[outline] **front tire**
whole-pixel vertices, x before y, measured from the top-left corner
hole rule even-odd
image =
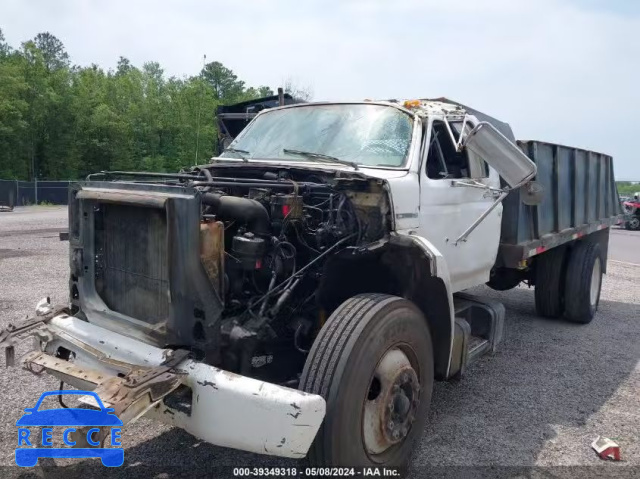
[[[327,404],[326,417],[308,453],[308,459],[312,466],[375,466],[398,467],[406,466],[415,443],[420,439],[426,422],[432,392],[434,372],[432,346],[428,325],[420,310],[411,302],[402,298],[380,294],[363,294],[351,298],[340,305],[322,328],[311,349],[302,374],[300,388],[305,391],[323,396]]]

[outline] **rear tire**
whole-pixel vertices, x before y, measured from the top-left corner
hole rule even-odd
[[[564,247],[557,247],[544,253],[537,259],[535,275],[535,301],[536,311],[539,316],[550,318],[559,318],[563,315],[565,262],[566,250]]]
[[[427,322],[419,309],[411,302],[402,298],[380,294],[363,294],[348,299],[338,307],[321,330],[311,349],[302,374],[300,388],[305,391],[323,396],[327,403],[326,417],[308,453],[308,459],[312,466],[374,466],[405,467],[415,444],[420,439],[426,422],[432,391],[434,370],[431,338]]]
[[[572,249],[567,268],[565,288],[565,318],[572,322],[585,324],[591,322],[597,310],[599,302],[602,280],[602,259],[598,243],[580,241]]]
[[[625,229],[629,230],[636,231],[640,229],[640,216],[636,215],[631,218],[625,223]]]

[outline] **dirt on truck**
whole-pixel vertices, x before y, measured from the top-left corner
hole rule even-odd
[[[622,220],[611,156],[543,142],[517,142],[508,125],[465,106],[441,99],[431,100],[298,104],[262,110],[213,162],[177,173],[101,172],[69,187],[69,301],[59,307],[41,301],[33,318],[1,331],[0,344],[7,349],[7,364],[14,362],[14,342],[35,335],[40,346],[21,360],[29,370],[45,370],[76,388],[93,390],[125,425],[143,414],[181,428],[209,443],[263,454],[306,459],[315,466],[404,466],[425,427],[434,381],[459,377],[470,363],[498,348],[504,332],[504,307],[497,302],[464,291],[484,283],[503,291],[524,282],[535,287],[536,306],[540,315],[586,324],[595,317],[606,263],[609,227]]]

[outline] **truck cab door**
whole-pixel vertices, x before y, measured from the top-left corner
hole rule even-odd
[[[483,159],[466,149],[458,153],[444,122],[439,120],[433,120],[429,122],[423,138],[422,159],[420,169],[420,218],[419,233],[435,245],[446,259],[450,274],[452,293],[482,284],[489,280],[489,275],[495,261],[499,245],[502,209],[502,205],[498,205],[470,235],[467,240],[456,243],[456,239],[495,201],[493,195],[482,189],[456,186],[455,181],[472,179],[483,184],[499,188],[500,182],[498,173],[487,165]],[[460,134],[452,123],[454,135]]]

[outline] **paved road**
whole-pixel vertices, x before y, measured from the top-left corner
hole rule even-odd
[[[609,252],[609,259],[616,261],[622,261],[640,265],[640,231],[631,231],[616,227],[611,230]]]
[[[412,477],[422,477],[434,467],[444,467],[434,474],[453,477],[471,473],[468,468],[486,467],[483,477],[497,477],[504,471],[510,478],[515,474],[500,467],[589,466],[586,470],[575,470],[578,478],[640,472],[640,366],[640,320],[640,266],[612,262],[604,282],[600,310],[592,324],[584,326],[540,319],[534,313],[533,290],[523,287],[502,294],[483,287],[476,291],[498,299],[507,307],[506,335],[503,347],[496,355],[484,358],[470,368],[463,380],[436,384],[429,423],[412,462]],[[35,302],[48,293],[55,300],[66,301],[68,272],[67,243],[58,241],[57,232],[66,228],[65,209],[35,207],[0,214],[0,327],[32,313]],[[235,451],[202,443],[186,433],[142,418],[136,423],[125,428],[123,442],[126,447],[124,468],[106,471],[97,460],[49,460],[44,463],[54,467],[46,472],[62,477],[118,475],[122,477],[161,475],[155,477],[194,477],[214,474],[217,466],[296,466],[295,462]],[[0,369],[0,467],[14,464],[15,422],[43,391],[58,388],[58,382],[47,376],[37,378],[25,371],[15,368],[8,370]],[[597,458],[589,446],[598,434],[616,438],[622,448],[625,464],[604,463]],[[630,235],[625,232],[613,232],[611,258],[639,263],[626,249],[640,251],[640,234]],[[23,471],[16,468],[0,468],[0,477],[16,476]],[[547,469],[536,477],[556,477],[556,472],[566,474],[567,469]],[[26,352],[31,344],[22,344],[18,354]],[[230,476],[232,471],[224,468],[224,474]]]

